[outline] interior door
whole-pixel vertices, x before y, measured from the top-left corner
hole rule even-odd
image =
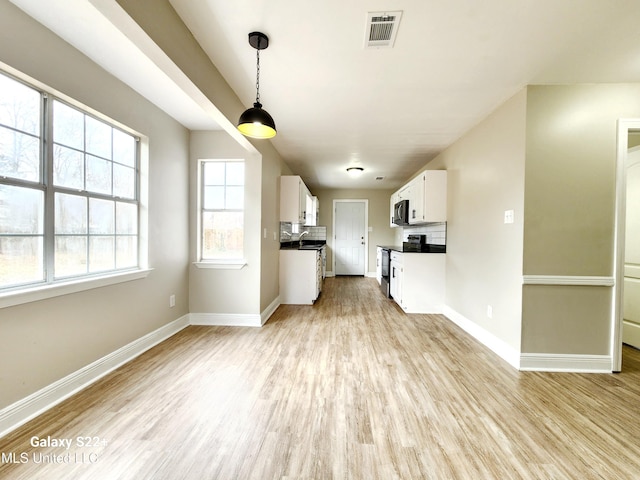
[[[365,251],[366,241],[365,237],[366,223],[366,201],[338,201],[335,203],[334,220],[334,236],[335,275],[365,275]]]
[[[623,342],[640,349],[640,147],[629,150],[626,174],[627,179],[626,186],[626,206],[625,239],[624,280],[623,327]]]

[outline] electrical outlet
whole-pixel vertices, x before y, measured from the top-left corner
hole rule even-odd
[[[493,310],[491,305],[487,305],[487,316],[488,318],[492,318]]]
[[[169,307],[171,308],[175,307],[175,296],[173,293],[169,298]]]

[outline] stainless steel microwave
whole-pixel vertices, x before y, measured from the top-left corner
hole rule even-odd
[[[393,223],[397,225],[409,225],[409,200],[407,199],[395,203],[393,213]]]

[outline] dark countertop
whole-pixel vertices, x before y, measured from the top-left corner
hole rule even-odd
[[[403,251],[403,247],[401,246],[393,245],[377,245],[377,247],[389,250],[393,250],[396,251],[401,252]]]
[[[387,245],[377,245],[378,247],[386,249],[403,253],[446,253],[446,245],[428,244],[424,244],[421,251],[417,251],[410,248],[405,247],[401,245],[395,245],[391,246]]]
[[[301,248],[298,241],[291,242],[281,242],[280,247],[281,250],[319,250],[326,245],[326,241],[309,241],[303,242],[303,246]]]

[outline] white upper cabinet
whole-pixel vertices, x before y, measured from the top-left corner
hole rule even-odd
[[[411,195],[409,199],[409,224],[419,224],[437,222],[445,222],[447,219],[447,172],[443,170],[426,170],[409,183]]]
[[[317,203],[307,187],[302,180],[300,176],[280,176],[280,221],[284,222],[299,223],[306,225],[316,225],[316,213],[314,207]]]

